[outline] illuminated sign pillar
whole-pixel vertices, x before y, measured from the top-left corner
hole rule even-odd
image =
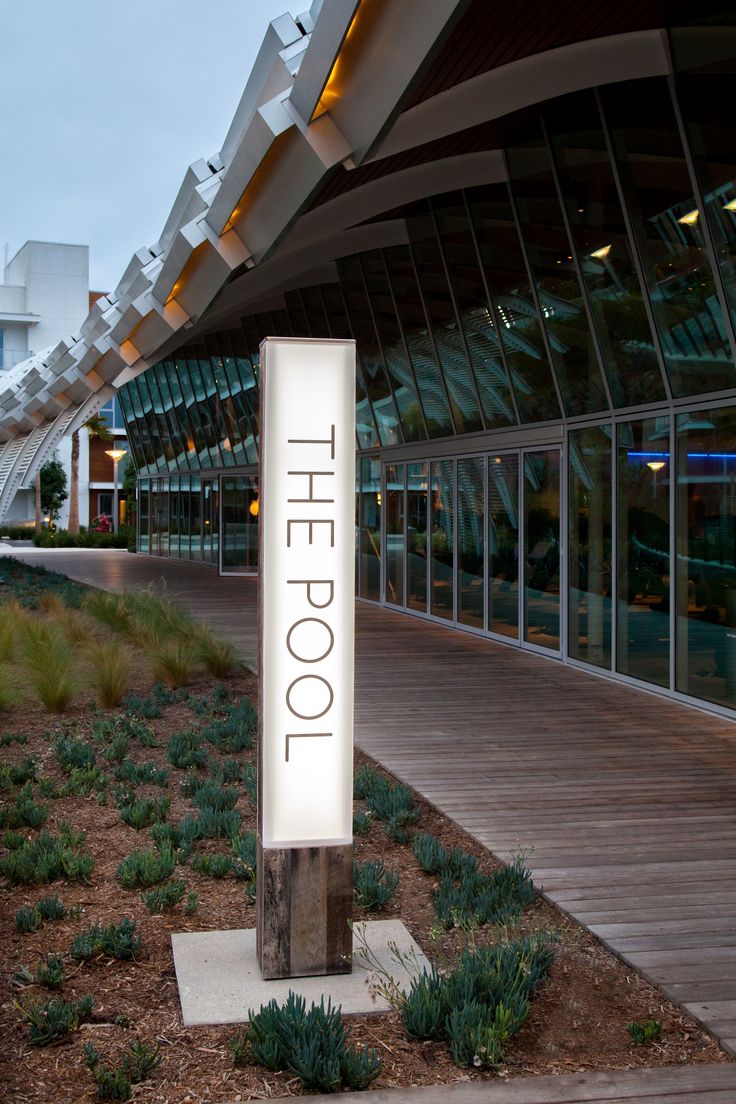
[[[352,941],[349,927],[352,899],[352,798],[354,654],[355,342],[268,338],[261,343],[261,460],[259,529],[260,565],[260,706],[257,907],[258,960],[264,979],[349,972]]]

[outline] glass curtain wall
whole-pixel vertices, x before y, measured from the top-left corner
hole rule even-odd
[[[612,572],[612,453],[611,430],[609,426],[591,427],[574,431],[569,435],[568,562],[568,643],[569,656],[600,667],[611,667],[611,621],[613,587]]]
[[[222,518],[221,547],[221,570],[223,574],[255,573],[258,566],[258,525],[259,503],[258,482],[255,476],[222,476],[220,489]]]

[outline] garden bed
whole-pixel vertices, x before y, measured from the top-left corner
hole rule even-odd
[[[301,1093],[299,1078],[255,1065],[235,1066],[229,1042],[236,1027],[183,1028],[171,952],[170,933],[253,927],[256,921],[248,850],[256,819],[252,800],[255,751],[244,736],[253,726],[254,676],[240,669],[226,678],[212,676],[195,657],[182,690],[153,692],[157,636],[152,627],[136,635],[125,708],[100,709],[90,686],[95,673],[88,663],[89,642],[127,638],[107,623],[78,610],[66,615],[48,595],[57,593],[72,607],[84,600],[87,590],[62,578],[1,561],[0,634],[10,621],[50,622],[66,640],[71,654],[77,653],[76,676],[85,680],[62,714],[50,715],[31,690],[19,628],[0,666],[23,696],[0,714],[2,764],[21,769],[15,777],[4,771],[2,801],[7,809],[0,862],[21,851],[20,840],[38,840],[44,831],[66,840],[71,853],[94,860],[86,881],[61,878],[48,884],[4,883],[1,890],[2,992],[1,1019],[7,1100],[75,1103],[99,1097],[84,1049],[90,1042],[111,1069],[134,1042],[144,1043],[162,1059],[150,1077],[133,1089],[136,1100],[175,1104],[230,1102]],[[355,909],[355,920],[400,917],[431,960],[450,966],[468,943],[481,947],[536,933],[554,933],[554,961],[547,979],[536,989],[527,1022],[504,1046],[505,1062],[496,1072],[455,1066],[445,1041],[421,1041],[408,1037],[400,1011],[350,1017],[351,1042],[375,1048],[383,1062],[378,1087],[432,1084],[461,1080],[728,1060],[714,1041],[656,990],[541,897],[530,903],[519,919],[508,924],[444,928],[439,922],[432,896],[440,877],[422,872],[409,842],[388,838],[385,823],[373,816],[355,842],[356,862],[381,861],[400,876],[397,889],[382,911]],[[191,839],[189,855],[181,845],[172,879],[184,883],[180,900],[170,912],[151,913],[140,888],[124,888],[117,870],[135,850],[165,848],[161,828],[130,826],[158,813],[171,827],[203,816],[196,789],[209,778],[237,795],[227,835]],[[93,1006],[86,1023],[49,1046],[32,1045],[23,1010],[54,999],[80,1000],[89,995]],[[412,795],[420,817],[406,831],[433,834],[449,853],[454,847],[476,857],[484,875],[500,866],[480,845],[417,795]],[[73,941],[93,925],[112,928],[131,917],[141,942],[133,958],[118,959],[93,941],[85,958]],[[64,918],[44,920],[29,910],[26,933],[16,930],[16,914],[48,895],[58,896],[67,911]],[[44,955],[62,954],[64,981],[59,991],[50,991],[32,979]],[[634,1044],[626,1025],[649,1020],[662,1024],[658,1042]],[[172,755],[180,763],[202,751],[203,767],[186,769],[171,763],[170,737],[183,733]],[[23,763],[31,757],[35,774],[22,805]],[[24,613],[12,604],[19,598],[48,607]],[[221,878],[205,872],[213,858],[229,870]],[[239,855],[228,838],[238,818]],[[136,770],[146,763],[150,781],[135,781]],[[357,752],[356,769],[376,766]]]

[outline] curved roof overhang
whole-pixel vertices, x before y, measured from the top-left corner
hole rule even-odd
[[[504,158],[498,149],[434,159],[390,171],[397,154],[408,154],[451,133],[560,94],[611,81],[670,72],[666,33],[657,29],[575,43],[480,74],[400,113],[417,73],[428,66],[442,37],[461,17],[466,0],[404,0],[400,5],[384,0],[317,0],[310,15],[281,17],[270,25],[220,154],[190,165],[158,243],[135,253],[115,291],[97,301],[77,334],[16,367],[2,378],[0,397],[0,517],[63,435],[74,431],[120,387],[187,340],[257,305],[300,279],[321,278],[336,258],[372,245],[404,241],[402,221],[380,215],[412,200],[456,186],[459,175],[466,184],[505,178]],[[313,198],[336,169],[357,186],[310,207]]]

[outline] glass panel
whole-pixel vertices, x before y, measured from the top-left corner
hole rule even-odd
[[[450,620],[454,620],[454,463],[450,460],[430,463],[431,491],[431,598],[430,611],[433,615]]]
[[[257,568],[258,534],[258,493],[252,477],[221,477],[222,511],[222,573],[241,573],[254,572]]]
[[[569,611],[568,651],[570,656],[603,668],[611,668],[612,563],[611,426],[584,428],[569,434],[569,575],[568,579]]]
[[[736,385],[736,376],[704,241],[702,227],[666,81],[661,77],[618,84],[603,90],[604,106],[632,217],[672,390],[676,397],[723,389]]]
[[[368,395],[371,401],[383,445],[399,443],[401,439],[396,408],[387,377],[363,281],[359,258],[350,256],[339,263],[340,278],[353,333],[358,344],[358,352]]]
[[[139,551],[142,553],[148,553],[150,549],[149,540],[150,498],[150,493],[148,483],[139,482],[138,516],[139,534]]]
[[[172,476],[169,482],[169,555],[176,558],[180,558],[180,508],[179,481],[178,477]]]
[[[593,94],[588,92],[562,99],[545,117],[548,127],[571,232],[574,240],[614,404],[627,407],[665,398],[665,390],[644,303],[644,297],[635,266],[597,108]]]
[[[545,144],[540,132],[526,147],[512,149],[508,152],[513,195],[516,199],[521,229],[543,314],[554,367],[567,415],[578,415],[607,409],[608,404],[567,235]]]
[[[557,449],[524,454],[525,492],[525,640],[541,647],[559,650],[560,642],[560,455]]]
[[[487,428],[516,424],[517,419],[512,400],[500,340],[488,302],[465,203],[461,192],[435,198],[433,202],[442,247],[466,345],[475,377]]]
[[[471,374],[464,343],[461,337],[432,216],[427,208],[426,213],[412,216],[407,221],[420,289],[450,401],[456,432],[463,433],[481,430],[483,426],[474,379]]]
[[[307,314],[310,332],[313,338],[329,338],[331,334],[319,286],[302,288],[302,296]]]
[[[386,477],[386,589],[385,593],[386,601],[399,606],[404,606],[404,567],[405,533],[404,491],[405,475],[405,464],[386,465],[385,471]]]
[[[156,484],[156,490],[153,496],[154,513],[153,518],[152,549],[153,555],[168,556],[169,507],[168,481],[158,480]]]
[[[426,438],[423,413],[418,401],[413,373],[402,337],[381,252],[376,251],[362,254],[361,259],[368,293],[383,356],[401,421],[402,432],[405,441],[422,440]]]
[[[397,246],[384,251],[385,262],[394,294],[397,311],[406,341],[418,388],[429,437],[452,435],[454,431],[450,416],[448,400],[419,291],[410,252],[407,246]]]
[[[215,497],[213,479],[202,480],[202,520],[203,524],[202,555],[203,561],[210,563],[215,562],[215,534],[216,524],[214,516],[214,507]]]
[[[505,185],[500,184],[471,189],[466,192],[473,221],[480,255],[492,296],[520,418],[524,422],[551,420],[561,415],[539,321],[508,195]]]
[[[381,506],[380,459],[363,458],[361,462],[361,519],[359,544],[360,554],[359,591],[361,597],[380,601],[380,576]]]
[[[428,580],[427,565],[428,467],[427,463],[415,463],[407,465],[407,590],[407,605],[410,609],[426,612],[427,606],[427,584]]]
[[[736,65],[736,28],[671,30],[676,66],[689,70],[677,77],[678,96],[705,199],[705,209],[732,318],[736,324],[736,129],[733,124],[732,98]]]
[[[736,408],[727,408],[679,415],[676,422],[677,458],[677,495],[676,510],[677,544],[677,690],[732,708],[736,701]]]
[[[488,574],[489,579],[488,600],[488,630],[513,639],[518,639],[519,595],[519,527],[518,504],[518,457],[514,455],[489,458],[488,485],[488,555],[489,559]]]
[[[670,610],[669,593],[670,571],[670,465],[669,444],[670,420],[668,415],[620,424],[617,428],[618,479],[617,540],[617,671],[665,687],[669,687],[670,645]]]
[[[194,560],[202,560],[202,518],[201,509],[202,505],[200,477],[192,477],[190,495],[190,557]]]
[[[481,457],[457,460],[458,508],[458,609],[457,618],[462,624],[484,629],[484,496],[484,463]]]

